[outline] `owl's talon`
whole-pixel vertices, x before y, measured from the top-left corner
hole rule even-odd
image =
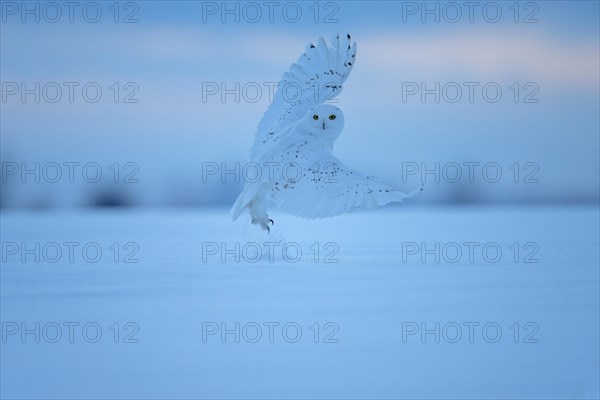
[[[261,219],[252,218],[251,221],[252,224],[259,225],[262,229],[267,230],[268,233],[270,233],[269,223],[270,221],[272,226],[274,224],[274,221],[271,219],[266,219],[267,222],[264,222],[265,220],[261,218]]]

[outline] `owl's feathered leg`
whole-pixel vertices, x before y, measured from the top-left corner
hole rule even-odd
[[[252,218],[252,224],[258,225],[268,232],[270,232],[269,221],[273,226],[274,221],[268,217],[266,212],[266,208],[262,208],[261,205],[257,204],[251,203],[249,207],[250,214]]]
[[[263,183],[261,184],[246,184],[243,191],[238,197],[232,209],[232,216],[234,220],[237,219],[244,209],[248,209],[251,217],[252,224],[257,224],[270,233],[269,222],[274,226],[274,221],[267,216],[267,204],[272,185],[269,183]]]
[[[258,225],[268,232],[270,232],[269,222],[274,225],[274,221],[268,217],[267,210],[267,193],[270,188],[268,185],[263,185],[256,196],[252,200],[248,205],[248,209],[252,219],[252,223]]]

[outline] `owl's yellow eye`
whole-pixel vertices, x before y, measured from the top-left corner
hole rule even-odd
[[[313,115],[313,119],[316,120],[320,119],[319,118],[318,115],[314,114],[316,115]]]
[[[332,114],[332,115],[329,116],[330,121],[331,120],[335,120],[336,118],[336,116]]]

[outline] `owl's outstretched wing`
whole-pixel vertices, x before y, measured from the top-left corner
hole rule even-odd
[[[407,194],[399,191],[378,181],[373,177],[365,175],[347,166],[318,144],[313,144],[309,141],[301,140],[299,145],[289,147],[271,160],[292,160],[292,162],[284,162],[279,163],[287,170],[274,175],[280,177],[274,184],[272,189],[271,200],[279,209],[295,216],[312,219],[334,216],[360,209],[372,209],[393,202],[400,202],[420,192],[423,188],[419,188]],[[294,157],[290,158],[291,153]]]
[[[305,51],[283,76],[278,85],[273,101],[260,121],[250,153],[250,160],[257,160],[290,131],[294,124],[313,106],[335,98],[342,90],[342,86],[352,70],[356,54],[356,43],[351,43],[350,34],[344,35],[335,35],[328,46],[324,39],[320,37],[317,45],[309,44]]]

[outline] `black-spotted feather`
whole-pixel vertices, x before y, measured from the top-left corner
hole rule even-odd
[[[273,101],[260,121],[250,153],[250,160],[254,161],[260,158],[275,144],[288,134],[295,123],[302,118],[312,106],[323,103],[338,96],[353,67],[356,54],[356,44],[351,42],[350,35],[336,35],[329,46],[321,37],[316,44],[309,44],[305,51],[283,76],[278,85]],[[295,96],[299,88],[301,96]]]

